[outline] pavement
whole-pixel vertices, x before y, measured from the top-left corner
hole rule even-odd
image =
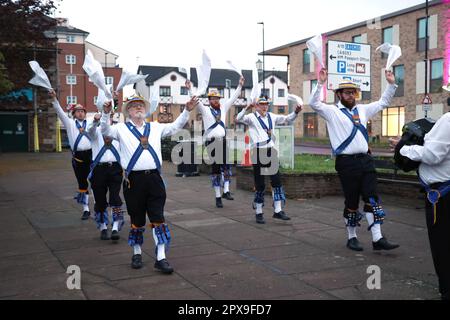
[[[101,241],[93,220],[80,221],[81,210],[73,199],[76,186],[70,163],[70,153],[64,152],[36,154],[0,154],[0,299],[116,299],[205,300],[214,299],[237,300],[243,299],[256,300],[297,300],[325,299],[366,300],[393,299],[397,300],[438,299],[437,281],[431,259],[424,216],[423,200],[402,198],[391,195],[383,197],[388,217],[382,228],[388,238],[402,246],[398,249],[388,252],[373,252],[366,221],[357,232],[365,250],[360,253],[348,250],[345,246],[347,239],[342,217],[343,198],[329,197],[318,199],[288,199],[285,210],[293,219],[286,222],[272,219],[270,199],[266,199],[265,213],[267,225],[256,225],[250,204],[254,196],[249,192],[232,189],[235,201],[224,201],[225,209],[215,209],[209,176],[175,178],[176,167],[171,164],[164,163],[164,177],[168,186],[166,216],[174,238],[167,258],[176,270],[171,276],[164,275],[154,270],[154,245],[148,229],[145,234],[143,259],[144,267],[138,271],[130,268],[132,251],[127,244],[129,218],[118,242]],[[67,268],[74,265],[81,269],[81,289],[69,290]],[[378,266],[381,274],[379,289],[369,289],[367,283],[371,274],[369,266]]]
[[[307,154],[328,155],[332,155],[331,145],[324,145],[312,143],[302,143],[300,144],[296,144],[294,148],[296,148],[294,150],[295,154]],[[393,157],[394,153],[386,149],[378,148],[373,149],[372,147],[371,152],[372,150],[372,155],[376,156],[387,157]]]

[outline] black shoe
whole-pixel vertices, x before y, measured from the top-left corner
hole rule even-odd
[[[220,198],[216,198],[216,207],[219,208],[223,208],[223,206],[221,198],[219,197]]]
[[[360,244],[357,238],[355,237],[350,239],[349,239],[347,243],[347,248],[354,251],[363,251],[363,247]]]
[[[273,218],[277,219],[286,220],[284,221],[291,220],[291,218],[287,216],[284,212],[285,211],[281,211],[277,213],[275,213],[273,214]]]
[[[263,214],[256,214],[256,223],[261,224],[265,224],[265,220]]]
[[[384,238],[382,238],[376,242],[372,242],[373,246],[373,250],[379,251],[380,250],[392,250],[397,248],[400,246],[397,244],[389,243],[387,239],[383,237]]]
[[[112,240],[116,241],[120,239],[120,236],[118,231],[114,230],[113,229],[111,236],[111,240]]]
[[[234,198],[232,197],[230,192],[226,192],[228,193],[224,193],[222,196],[222,198],[226,199],[227,200],[234,200]]]
[[[110,240],[110,238],[108,234],[108,230],[106,229],[101,231],[101,235],[100,239],[103,240]]]
[[[166,259],[163,259],[159,261],[156,261],[154,267],[162,272],[162,273],[169,274],[173,273],[174,270],[173,269],[170,265]]]
[[[83,220],[88,220],[90,217],[90,212],[88,211],[84,211],[81,218]]]
[[[134,269],[138,269],[142,268],[143,264],[142,263],[142,255],[140,254],[136,254],[132,256],[132,262],[131,267]]]

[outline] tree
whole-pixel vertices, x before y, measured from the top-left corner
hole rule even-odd
[[[6,68],[3,63],[4,63],[4,57],[2,53],[0,51],[0,96],[5,94],[11,90],[12,90],[13,86],[14,86],[12,82],[9,80],[6,72]]]
[[[56,39],[54,31],[56,27],[56,20],[50,17],[56,8],[56,3],[62,0],[0,0],[0,31],[0,51],[4,56],[4,66],[6,70],[0,68],[0,83],[4,77],[6,73],[16,89],[26,86],[28,81],[32,75],[28,61],[37,59],[42,66],[49,65],[51,60],[56,58]]]

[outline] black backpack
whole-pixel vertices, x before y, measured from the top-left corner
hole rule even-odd
[[[396,166],[403,171],[407,172],[418,169],[420,162],[412,160],[408,158],[401,155],[400,150],[403,146],[407,145],[423,145],[425,135],[430,132],[434,125],[436,121],[432,119],[428,118],[424,118],[409,123],[404,125],[402,131],[403,133],[401,139],[397,145],[395,149],[395,153],[394,158]]]

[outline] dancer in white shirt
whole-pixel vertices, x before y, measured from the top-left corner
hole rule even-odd
[[[155,268],[169,275],[173,270],[166,258],[165,252],[166,248],[170,243],[171,237],[169,229],[164,217],[164,209],[166,198],[166,191],[164,183],[161,177],[161,166],[162,162],[161,149],[161,139],[174,134],[183,128],[189,118],[189,113],[199,101],[195,98],[191,99],[186,105],[185,109],[173,123],[163,124],[155,122],[146,123],[145,118],[150,108],[148,101],[139,96],[133,96],[126,99],[122,107],[122,112],[129,121],[112,126],[109,123],[109,113],[111,109],[111,104],[105,105],[101,120],[102,135],[118,140],[120,145],[120,155],[122,168],[125,170],[124,195],[128,213],[131,219],[131,228],[128,243],[134,250],[131,267],[137,269],[142,268],[142,254],[141,247],[143,243],[143,234],[145,230],[146,215],[148,215],[151,225],[155,245],[156,259]]]
[[[92,123],[88,128],[88,134],[91,138],[92,150],[92,163],[89,178],[94,196],[95,203],[94,208],[97,227],[101,232],[100,238],[103,240],[112,240],[116,241],[120,239],[119,233],[124,224],[124,219],[122,205],[122,201],[120,194],[123,177],[123,172],[120,161],[120,156],[119,151],[120,149],[118,141],[112,139],[111,137],[103,136],[101,132],[100,123],[101,114],[96,114]],[[108,206],[112,209],[112,230],[111,237],[109,237],[107,228],[109,221]],[[109,192],[109,201],[106,199]]]
[[[274,211],[273,218],[284,220],[290,220],[283,210],[286,198],[281,182],[279,170],[278,171],[279,163],[277,151],[275,148],[273,130],[276,125],[291,123],[296,119],[298,114],[301,110],[303,106],[298,105],[295,111],[287,116],[278,115],[268,112],[268,107],[269,101],[263,97],[258,99],[256,106],[256,112],[245,115],[246,112],[252,105],[246,107],[236,116],[236,121],[245,124],[249,126],[249,132],[252,143],[252,157],[255,187],[256,191],[253,203],[253,207],[256,211],[256,222],[263,225],[265,221],[263,213],[265,186],[265,174],[261,171],[267,168],[271,181]]]
[[[92,120],[86,120],[86,108],[79,104],[76,105],[71,108],[71,112],[74,119],[70,119],[60,105],[56,97],[56,92],[53,90],[49,90],[49,95],[53,100],[52,104],[59,118],[64,125],[65,126],[72,154],[72,165],[78,184],[78,192],[75,198],[79,204],[83,206],[82,220],[87,220],[90,216],[89,204],[88,179],[87,180],[90,170],[91,160],[92,156],[91,143],[86,129],[91,124]]]
[[[335,166],[342,184],[345,197],[344,217],[348,233],[347,248],[358,252],[364,250],[357,239],[356,228],[363,216],[358,210],[361,196],[365,203],[364,208],[365,215],[372,233],[373,250],[391,250],[397,248],[397,244],[389,243],[380,231],[385,215],[384,211],[380,204],[380,200],[377,194],[377,178],[373,160],[369,153],[367,126],[367,122],[380,111],[389,106],[397,87],[393,73],[387,70],[385,75],[388,85],[380,100],[366,105],[356,104],[356,99],[360,93],[359,87],[351,82],[344,82],[334,91],[340,101],[335,105],[326,105],[320,101],[320,94],[328,76],[327,71],[322,69],[319,75],[318,85],[314,88],[309,101],[310,107],[326,120],[328,130],[333,152],[336,156],[336,162]]]
[[[216,207],[223,208],[222,198],[229,200],[234,200],[230,192],[230,185],[232,173],[230,161],[228,159],[229,153],[226,136],[226,117],[228,112],[240,95],[245,80],[242,76],[239,81],[239,85],[236,90],[233,96],[223,104],[220,103],[221,96],[218,91],[212,91],[208,93],[208,98],[210,106],[205,106],[199,101],[198,107],[202,115],[203,124],[205,132],[203,136],[209,155],[213,161],[211,165],[211,175],[212,185],[215,191]],[[221,183],[222,173],[224,177],[223,190],[223,195],[221,192]],[[191,93],[191,83],[186,80],[186,85]]]
[[[430,132],[425,135],[423,146],[417,145],[405,146],[401,147],[400,154],[414,161],[421,162],[418,173],[419,178],[427,193],[426,208],[426,219],[431,251],[435,269],[439,282],[439,289],[443,300],[450,300],[450,186],[450,113],[446,113],[437,121]],[[391,147],[395,148],[400,139],[390,139]]]

